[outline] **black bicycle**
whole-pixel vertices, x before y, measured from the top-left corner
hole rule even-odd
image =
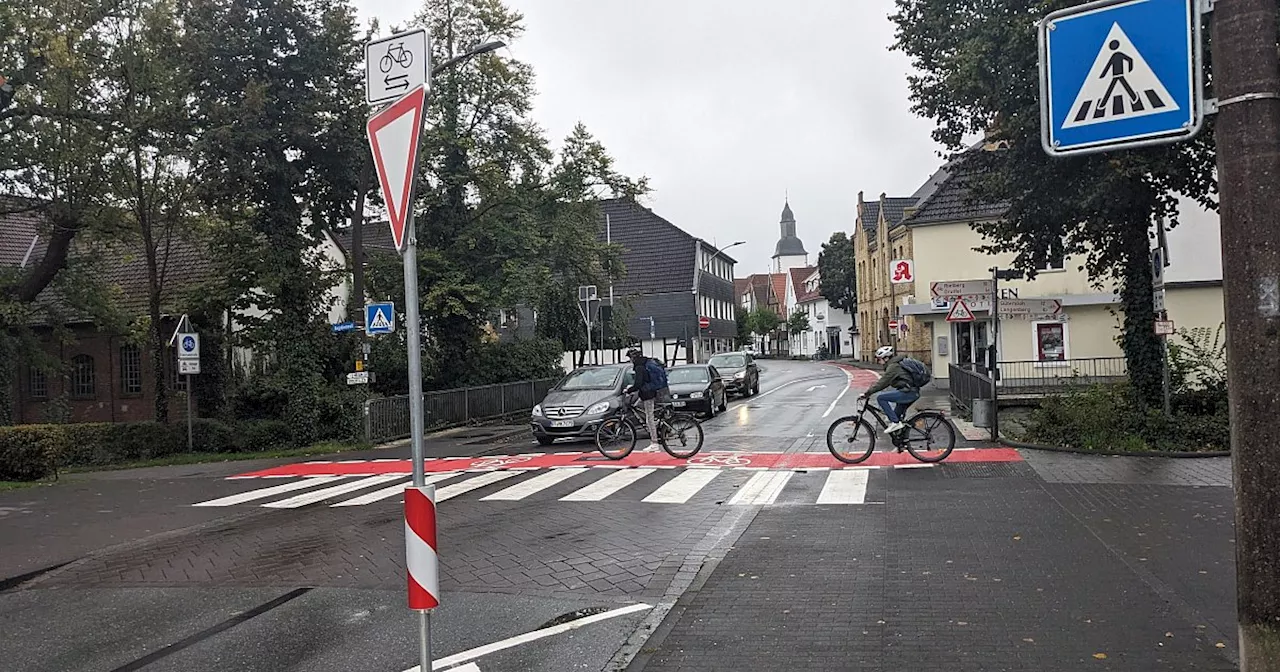
[[[921,410],[904,421],[905,428],[887,436],[900,454],[904,449],[920,462],[939,463],[950,455],[955,445],[955,429],[941,412],[932,410]],[[871,404],[869,400],[864,400],[857,414],[843,417],[833,422],[827,431],[827,445],[833,456],[846,464],[857,464],[869,458],[875,450],[877,431],[864,417],[869,411],[881,430],[887,430],[889,423],[882,410]]]
[[[640,430],[646,426],[644,414],[639,407],[637,393],[623,395],[622,405],[616,415],[605,420],[596,431],[595,440],[598,450],[606,457],[613,460],[622,460],[634,450]],[[669,455],[678,459],[687,459],[697,454],[703,445],[704,434],[700,424],[692,414],[674,411],[668,403],[660,403],[655,406],[655,419],[659,435],[654,438]]]

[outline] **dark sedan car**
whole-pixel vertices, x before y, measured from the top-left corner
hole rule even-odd
[[[751,396],[759,393],[760,384],[758,367],[753,357],[749,354],[740,352],[718,354],[710,358],[709,365],[713,367],[718,371],[728,393],[744,396]]]
[[[592,438],[600,423],[620,405],[623,390],[632,384],[634,373],[630,363],[606,366],[581,368],[573,371],[547,393],[546,397],[531,410],[531,428],[535,438],[541,445],[549,445],[559,438]]]
[[[672,403],[676,410],[700,413],[712,418],[717,411],[722,412],[727,410],[727,396],[721,374],[712,366],[704,364],[674,366],[668,372],[668,384],[672,397]]]

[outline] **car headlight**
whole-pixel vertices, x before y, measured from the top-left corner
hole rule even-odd
[[[690,398],[693,399],[701,399],[705,396],[703,392],[695,392],[691,394],[690,393]]]
[[[735,373],[734,378],[739,380],[744,379],[746,375],[746,371],[740,371],[740,372]]]
[[[610,408],[610,403],[606,401],[607,402],[600,402],[587,409],[586,414],[589,415],[596,415],[606,413]]]
[[[542,408],[540,404],[533,406],[532,413],[533,416],[542,416],[543,414]]]

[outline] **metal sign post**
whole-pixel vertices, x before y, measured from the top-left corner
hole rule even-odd
[[[193,394],[192,375],[200,374],[200,345],[199,334],[192,328],[188,314],[183,314],[170,341],[171,346],[177,345],[178,351],[178,374],[185,376],[186,387],[187,425],[188,451],[194,453],[193,426]]]

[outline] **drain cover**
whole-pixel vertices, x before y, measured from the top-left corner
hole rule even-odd
[[[605,607],[589,607],[564,614],[552,619],[538,627],[539,630],[574,621],[586,617],[607,612],[609,609]]]

